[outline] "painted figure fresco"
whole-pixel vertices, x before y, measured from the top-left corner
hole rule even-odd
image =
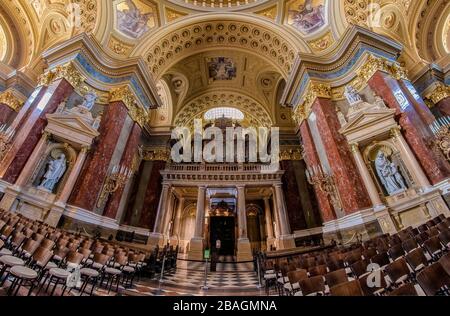
[[[236,77],[236,68],[232,60],[233,59],[222,57],[218,57],[216,58],[212,58],[208,65],[209,75],[210,79],[215,81],[220,80],[230,80]]]
[[[128,36],[134,38],[138,38],[145,34],[151,27],[151,25],[154,25],[154,15],[153,11],[145,13],[139,8],[133,0],[127,0],[117,5],[117,24],[118,30]]]
[[[325,23],[325,14],[324,1],[310,0],[303,0],[292,3],[291,7],[293,7],[289,9],[289,15],[288,24],[293,26],[300,31],[304,33],[309,34],[321,28]]]

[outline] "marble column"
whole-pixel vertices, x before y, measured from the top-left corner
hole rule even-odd
[[[126,106],[123,102],[119,101],[110,103],[107,107],[100,126],[99,132],[100,134],[93,147],[92,153],[87,160],[70,199],[69,203],[83,209],[90,211],[95,211],[97,201],[101,191],[110,166],[110,162],[113,155],[124,124],[128,114]]]
[[[238,227],[238,231],[237,254],[237,261],[247,261],[252,260],[252,253],[250,241],[248,237],[247,230],[247,223],[246,200],[246,196],[245,191],[246,189],[244,185],[237,185],[237,205]]]
[[[22,108],[11,125],[16,130],[16,134],[14,138],[10,149],[3,158],[0,167],[0,178],[10,183],[15,183],[30,156],[41,137],[42,132],[47,124],[46,115],[54,112],[57,108],[59,104],[63,101],[73,92],[74,88],[64,79],[59,79],[50,84],[47,88],[39,87],[32,95]]]
[[[382,207],[383,203],[381,200],[379,193],[371,175],[365,163],[359,148],[359,144],[353,143],[351,146],[352,151],[358,170],[360,173],[365,186],[368,192],[372,205],[376,208]]]
[[[26,185],[29,180],[39,161],[44,153],[46,146],[47,148],[49,135],[47,132],[44,132],[41,137],[28,160],[15,184],[13,186],[6,189],[2,198],[0,202],[0,209],[10,210],[22,188]]]
[[[274,230],[274,237],[277,239],[279,239],[280,235],[280,221],[278,217],[277,206],[277,201],[275,196],[275,192],[273,190],[272,195],[273,211],[272,226]]]
[[[311,168],[315,166],[321,165],[314,143],[309,126],[306,120],[302,122],[300,128],[300,132],[305,153],[305,157],[304,157],[307,167]],[[326,193],[321,190],[318,186],[314,186],[314,188],[317,199],[322,217],[324,222],[328,222],[336,219],[337,218],[334,210]]]
[[[202,238],[203,234],[204,219],[205,213],[205,201],[206,187],[201,185],[198,189],[197,205],[196,214],[196,223],[195,228],[194,237],[198,238]]]
[[[170,230],[173,225],[172,219],[173,217],[173,212],[174,208],[175,198],[173,191],[173,187],[169,192],[167,207],[167,209],[164,215],[163,226],[163,234],[168,235],[170,238]]]
[[[194,237],[190,240],[188,254],[188,259],[193,260],[203,260],[203,250],[204,244],[203,233],[205,213],[205,209],[206,187],[204,186],[198,186],[197,206],[195,224]]]
[[[173,227],[173,235],[180,237],[181,229],[181,219],[183,214],[182,214],[184,207],[185,202],[185,198],[184,197],[180,197],[178,201],[177,209]]]
[[[158,209],[154,225],[153,233],[162,234],[163,232],[163,226],[165,213],[167,212],[167,206],[170,192],[171,188],[170,184],[168,184],[164,183],[163,186],[158,207]]]
[[[401,132],[398,128],[393,128],[391,131],[392,136],[399,150],[400,150],[405,163],[410,171],[410,173],[414,175],[418,185],[423,188],[429,188],[431,185],[428,179],[417,160],[408,144],[404,138]]]
[[[277,213],[277,221],[278,219],[280,229],[279,233],[280,233],[278,245],[279,249],[290,249],[295,248],[295,241],[293,235],[291,235],[289,224],[284,196],[281,183],[275,183],[274,186],[274,191],[276,206],[275,212]]]
[[[141,135],[142,130],[138,123],[134,123],[132,129],[128,138],[127,143],[121,158],[120,165],[126,167],[131,170],[133,168],[132,164],[135,157],[137,153]],[[111,218],[116,218],[120,203],[125,190],[126,184],[119,187],[116,192],[113,192],[110,196],[104,211],[103,216]]]
[[[450,116],[450,97],[446,97],[441,100],[435,105],[443,115],[448,116]]]
[[[317,123],[319,127],[320,136],[323,143],[333,176],[341,199],[343,210],[347,215],[369,208],[371,204],[367,191],[364,186],[361,177],[357,171],[354,161],[347,142],[344,136],[339,133],[340,125],[334,105],[330,99],[321,98],[317,98],[313,104],[312,109],[316,117]]]
[[[246,205],[245,190],[245,186],[237,186],[237,207],[238,221],[239,233],[238,238],[247,238],[247,222]]]
[[[432,132],[428,126],[434,119],[432,114],[428,108],[423,102],[423,100],[415,98],[406,86],[408,82],[397,80],[391,76],[378,70],[369,80],[368,83],[372,90],[382,97],[386,104],[397,111],[396,115],[399,117],[399,125],[403,128],[404,136],[418,160],[423,170],[432,184],[439,183],[450,176],[450,165],[446,160],[441,153],[434,152],[429,144],[433,138]]]
[[[267,246],[267,250],[270,250],[272,245],[274,245],[275,240],[274,236],[273,225],[273,221],[271,211],[270,202],[268,197],[264,197],[264,208],[266,227],[267,237],[266,242]]]

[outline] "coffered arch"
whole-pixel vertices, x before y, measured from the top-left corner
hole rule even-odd
[[[273,125],[273,120],[265,108],[254,99],[239,92],[227,91],[221,91],[217,90],[203,94],[186,103],[177,114],[174,121],[174,126],[191,126],[194,119],[203,118],[203,114],[208,110],[219,107],[229,107],[238,109],[242,111],[246,117],[246,122],[252,126],[262,126],[269,127]]]
[[[230,15],[224,14],[211,13],[198,15],[189,19],[174,23],[159,32],[147,35],[135,49],[132,55],[142,55],[156,78],[161,77],[167,69],[171,68],[174,64],[190,55],[211,49],[223,48],[240,50],[261,56],[273,65],[287,78],[295,58],[299,51],[309,52],[309,46],[297,35],[286,29],[270,21],[244,13]]]

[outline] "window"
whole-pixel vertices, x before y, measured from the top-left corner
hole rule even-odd
[[[243,120],[244,118],[244,114],[239,110],[234,108],[226,107],[218,107],[220,108],[215,108],[210,110],[205,113],[204,118],[204,119],[209,120],[214,120],[223,117],[229,118],[235,120]]]

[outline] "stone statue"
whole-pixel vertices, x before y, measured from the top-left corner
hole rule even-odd
[[[97,130],[98,130],[99,127],[102,119],[102,114],[99,114],[95,119],[92,125],[93,128]]]
[[[338,109],[337,108],[336,113],[341,127],[345,126],[347,123],[347,121],[344,114]]]
[[[88,92],[84,97],[84,100],[80,107],[84,108],[90,111],[91,111],[97,99],[97,95],[95,92],[91,91],[92,92]]]
[[[359,103],[363,101],[357,90],[351,85],[347,85],[345,88],[344,95],[351,106],[352,105]]]
[[[66,170],[66,157],[62,152],[57,159],[51,159],[47,166],[47,169],[43,177],[43,179],[39,186],[40,187],[52,192],[55,187],[63,175]]]
[[[389,161],[384,152],[380,150],[377,154],[375,161],[375,165],[378,176],[384,187],[390,196],[391,195],[407,189],[407,187],[402,176],[399,171],[397,165]]]

